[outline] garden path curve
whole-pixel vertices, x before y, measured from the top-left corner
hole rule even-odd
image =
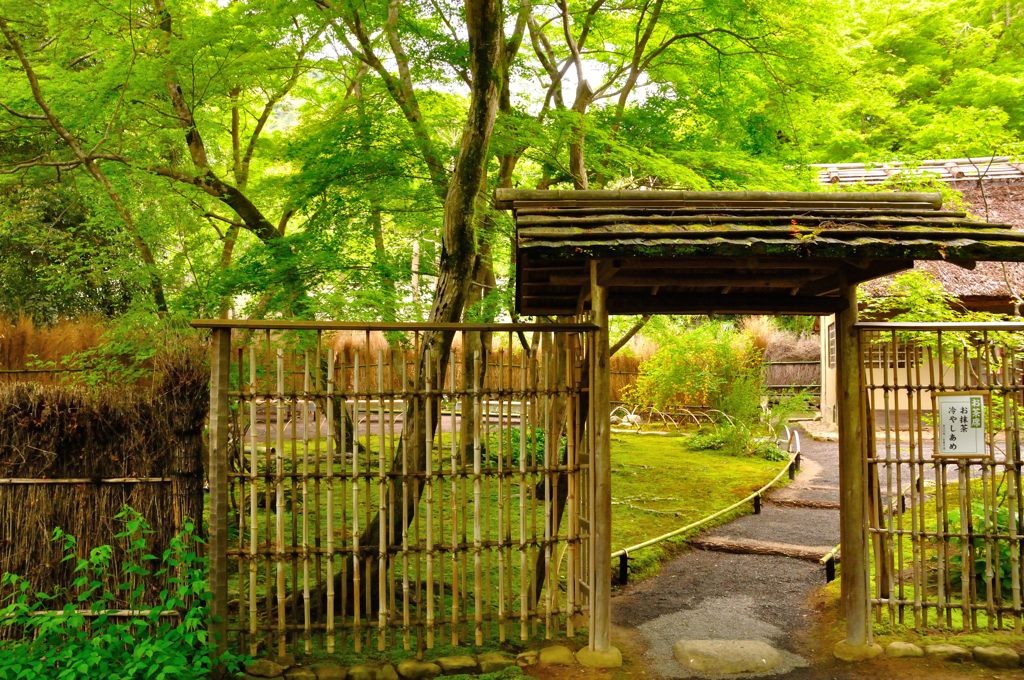
[[[784,662],[771,676],[792,679],[864,677],[855,670],[833,661],[825,650],[815,648],[814,637],[804,634],[814,618],[808,601],[813,592],[825,583],[824,567],[808,557],[825,553],[839,541],[838,445],[833,442],[818,442],[803,433],[802,470],[793,483],[769,495],[760,515],[749,515],[708,532],[687,551],[666,564],[656,577],[628,586],[615,596],[612,603],[615,624],[636,630],[646,646],[649,663],[665,679],[696,676],[673,659],[673,645],[681,639],[763,640],[783,652]],[[741,550],[745,547],[769,553],[721,552],[724,548]]]

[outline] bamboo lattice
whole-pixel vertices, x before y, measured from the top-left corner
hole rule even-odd
[[[1020,428],[1024,396],[1024,325],[861,324],[860,338],[866,406],[868,505],[868,529],[874,561],[873,589],[870,595],[876,621],[953,630],[1023,629],[1021,585],[1024,580],[1021,525],[1024,497],[1021,487]],[[984,449],[977,455],[958,457],[941,454],[936,428],[943,426],[936,397],[973,393],[984,398]]]
[[[586,521],[581,516],[589,468],[584,356],[590,327],[528,328],[454,331],[455,349],[448,360],[432,347],[440,335],[424,327],[389,328],[386,338],[368,327],[343,339],[328,330],[234,329],[230,354],[229,429],[228,456],[228,517],[210,520],[223,523],[227,536],[227,633],[244,652],[415,649],[572,634],[586,607]]]

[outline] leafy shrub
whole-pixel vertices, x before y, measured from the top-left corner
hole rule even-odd
[[[788,459],[789,455],[783,450],[773,441],[767,441],[763,440],[755,443],[751,452],[752,455],[763,458],[769,461],[783,461]]]
[[[115,536],[123,543],[126,553],[120,597],[127,598],[132,617],[113,616],[110,608],[116,596],[102,588],[114,550],[110,545],[95,547],[85,559],[76,557],[76,538],[56,528],[52,538],[63,545],[66,561],[74,561],[77,576],[70,590],[36,594],[27,580],[6,572],[0,582],[0,635],[0,651],[0,678],[107,678],[124,679],[147,678],[195,678],[208,676],[215,665],[222,665],[230,672],[238,670],[246,659],[230,654],[217,658],[206,631],[207,605],[210,597],[206,582],[206,560],[196,553],[200,542],[190,521],[174,539],[160,558],[148,553],[147,537],[151,532],[145,520],[131,508],[124,508],[117,516],[126,528]],[[144,602],[144,582],[152,577],[167,583],[156,602]],[[170,610],[180,612],[178,617],[163,617],[159,613]]]
[[[999,602],[1004,597],[1008,597],[1012,591],[1012,565],[1010,553],[1011,549],[1009,538],[1009,511],[1007,507],[996,508],[994,523],[990,515],[986,515],[983,503],[973,503],[971,509],[971,521],[972,533],[1003,535],[1007,537],[993,542],[993,563],[998,556],[998,572],[993,575],[993,583],[998,583],[1000,587],[997,592],[992,594],[995,601]],[[968,540],[974,548],[974,581],[977,594],[983,599],[988,597],[987,586],[985,575],[987,567],[986,561],[985,538],[969,535]],[[962,586],[964,574],[964,565],[961,551],[962,541],[959,537],[952,536],[950,542],[956,552],[950,557],[949,572],[953,589],[958,591]],[[950,524],[950,533],[959,533],[961,529],[961,517],[959,511],[952,511],[948,513]]]
[[[724,411],[736,420],[751,421],[757,418],[763,383],[763,367],[760,353],[746,336],[727,323],[706,323],[664,336],[657,352],[641,364],[637,381],[625,391],[624,398],[630,406],[653,406],[665,412],[687,406],[700,405]]]
[[[527,456],[526,467],[543,467],[546,436],[544,428],[537,427],[526,433],[525,448],[522,441],[522,434],[519,428],[513,427],[503,433],[505,438],[502,453],[507,465],[519,467],[521,452],[525,449]],[[488,448],[488,466],[497,467],[499,450],[497,435],[492,435]],[[553,453],[557,458],[560,454],[566,440],[562,436],[558,449]],[[552,465],[557,464],[554,459]],[[509,464],[509,455],[512,459]]]
[[[728,440],[724,432],[720,430],[715,430],[708,432],[698,432],[691,436],[687,441],[687,445],[693,450],[703,451],[704,450],[721,450],[725,447]]]

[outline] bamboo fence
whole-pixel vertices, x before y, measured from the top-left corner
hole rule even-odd
[[[249,652],[427,649],[439,644],[461,645],[573,634],[586,608],[588,451],[585,350],[591,341],[590,326],[388,326],[389,343],[373,343],[374,326],[344,325],[351,337],[341,350],[329,325],[240,326],[226,328],[215,328],[211,477],[212,609],[224,613],[226,642]],[[520,332],[531,336],[532,351],[486,351],[497,335],[506,348],[518,345]],[[442,333],[457,336],[451,357],[432,348]],[[224,512],[219,511],[217,467],[226,461]],[[227,403],[228,435],[219,434],[218,398]],[[223,571],[217,565],[218,535],[225,535]],[[221,366],[217,347],[230,359]],[[362,342],[352,342],[351,331],[362,334]]]
[[[1021,587],[1024,563],[1021,520],[1024,515],[1024,495],[1021,488],[1020,428],[1024,396],[1024,324],[859,324],[862,356],[862,378],[866,399],[866,460],[868,476],[868,532],[874,560],[874,578],[870,601],[877,621],[950,630],[993,630],[1009,628],[1020,634],[1024,620]],[[977,455],[958,457],[942,454],[936,429],[942,423],[937,407],[938,397],[967,392],[984,397],[984,450]]]

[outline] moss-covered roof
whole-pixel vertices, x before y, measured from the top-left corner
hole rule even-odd
[[[588,262],[600,261],[603,283],[609,286],[609,309],[614,313],[762,312],[823,314],[835,311],[841,304],[838,294],[840,281],[861,282],[910,267],[914,260],[944,260],[968,266],[975,261],[1024,261],[1024,235],[1004,225],[971,221],[963,212],[943,210],[939,194],[907,193],[820,193],[628,191],[525,191],[497,190],[496,205],[512,209],[516,221],[517,307],[522,315],[575,314],[587,308],[589,288]]]

